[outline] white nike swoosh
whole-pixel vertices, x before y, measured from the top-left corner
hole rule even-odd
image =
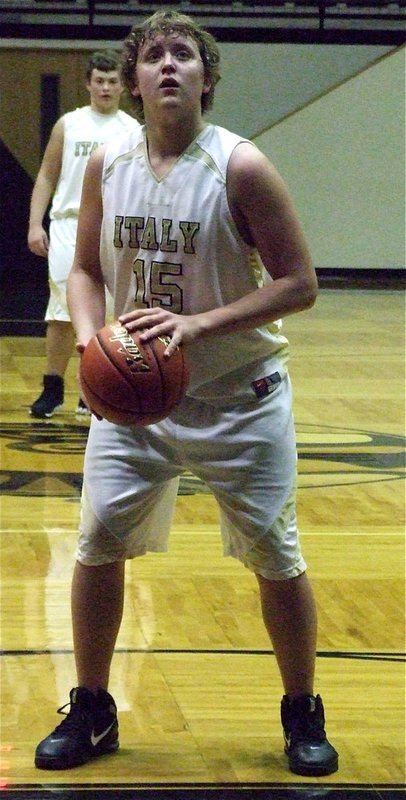
[[[92,746],[97,746],[97,745],[109,732],[113,726],[114,724],[114,720],[102,733],[96,736],[92,730],[91,737],[90,736]]]

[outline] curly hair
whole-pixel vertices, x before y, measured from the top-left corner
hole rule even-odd
[[[201,103],[202,114],[212,107],[214,96],[214,88],[220,77],[220,55],[218,46],[213,36],[202,28],[190,17],[175,11],[158,11],[139,25],[133,26],[130,33],[123,43],[122,60],[122,80],[129,93],[134,86],[135,72],[139,50],[143,43],[158,34],[169,35],[175,33],[191,37],[197,44],[203,64],[205,78],[209,80],[211,84],[208,94],[202,94]],[[135,116],[141,122],[145,121],[142,97],[131,97]]]

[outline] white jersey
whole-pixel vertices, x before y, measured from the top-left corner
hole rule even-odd
[[[100,114],[89,106],[84,106],[62,116],[64,128],[64,141],[61,171],[55,193],[53,197],[50,215],[51,219],[56,219],[70,217],[78,217],[84,173],[91,153],[100,145],[113,140],[131,130],[137,130],[141,127],[136,120],[124,112],[119,110],[111,114]]]
[[[114,317],[137,308],[161,306],[175,313],[188,315],[207,311],[233,302],[253,291],[265,280],[270,280],[261,263],[257,252],[243,240],[237,229],[228,205],[226,186],[227,165],[234,148],[246,139],[210,123],[195,139],[164,177],[158,178],[152,170],[147,154],[144,128],[107,145],[102,184],[103,214],[100,249],[100,259],[105,282],[114,299]],[[234,391],[240,369],[255,365],[257,378],[283,366],[287,359],[287,340],[280,334],[280,322],[248,331],[208,337],[189,344],[186,348],[190,370],[189,394],[201,398],[224,397]]]

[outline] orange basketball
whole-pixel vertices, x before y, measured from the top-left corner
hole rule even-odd
[[[178,348],[169,358],[163,355],[170,339],[166,336],[158,337],[144,343],[139,340],[140,332],[129,333],[117,320],[100,329],[89,342],[81,356],[80,377],[86,399],[92,411],[111,422],[124,425],[139,425],[143,426],[157,422],[167,416],[183,398],[188,383],[188,374],[183,355],[182,348]]]

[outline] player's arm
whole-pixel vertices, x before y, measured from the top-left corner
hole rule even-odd
[[[55,190],[61,172],[64,140],[64,125],[63,118],[60,118],[54,126],[51,133],[33,189],[31,198],[28,237],[28,247],[34,254],[46,257],[48,250],[48,238],[43,226],[43,219],[50,200]]]
[[[312,306],[317,296],[317,279],[303,231],[285,183],[273,165],[256,147],[249,143],[242,143],[235,150],[230,160],[227,181],[229,206],[238,229],[245,240],[258,250],[265,268],[273,280],[247,296],[221,309],[216,309],[207,321],[208,327],[214,326],[217,331],[242,330],[269,322]]]
[[[83,182],[74,261],[68,278],[67,289],[67,300],[72,323],[75,329],[77,337],[82,349],[97,330],[105,324],[105,290],[99,257],[100,235],[103,211],[102,207],[101,182],[105,147],[99,147],[91,156],[87,165]]]

